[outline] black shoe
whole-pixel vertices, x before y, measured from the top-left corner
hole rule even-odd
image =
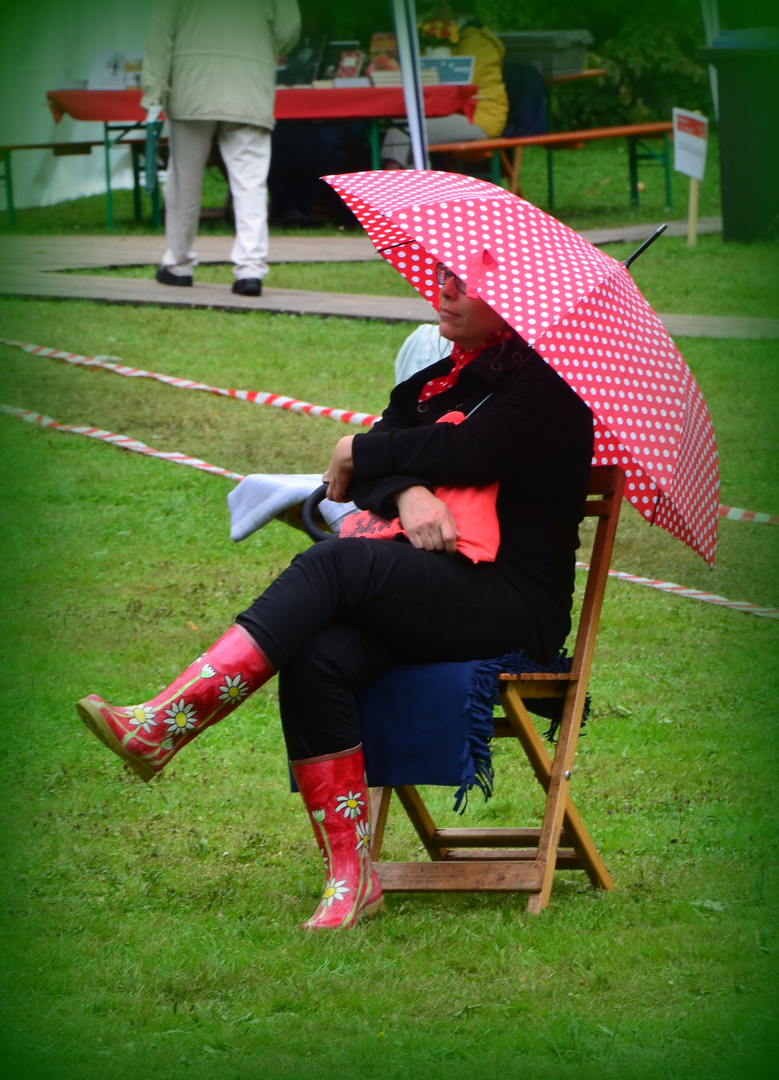
[[[158,268],[156,272],[156,278],[157,282],[168,285],[179,286],[193,286],[193,275],[176,275],[163,266]]]
[[[245,296],[260,296],[262,292],[262,280],[255,278],[242,278],[235,281],[232,286],[232,293]]]

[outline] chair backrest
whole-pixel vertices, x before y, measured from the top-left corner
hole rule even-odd
[[[592,661],[610,563],[625,484],[625,474],[619,466],[594,466],[591,471],[588,500],[586,504],[585,517],[597,518],[597,523],[586,587],[583,599],[574,652],[572,671],[586,683]]]
[[[529,710],[551,718],[554,714],[535,707],[545,698],[567,698],[563,714],[583,716],[589,679],[625,482],[625,474],[619,466],[594,466],[591,471],[584,517],[597,519],[586,585],[581,606],[571,665],[570,674],[529,673],[517,675],[505,673],[498,677],[501,683],[517,682]],[[495,736],[511,736],[516,734],[509,725],[496,720]],[[550,728],[551,733],[557,732],[561,721],[559,711]],[[571,696],[565,686],[576,689]]]

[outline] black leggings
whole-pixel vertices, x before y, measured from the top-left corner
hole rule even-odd
[[[533,657],[543,653],[540,631],[531,608],[494,564],[473,564],[463,556],[419,551],[406,542],[347,538],[322,541],[295,557],[290,565],[236,621],[253,636],[279,674],[280,711],[288,753],[292,760],[334,753],[360,744],[361,738],[355,695],[397,664],[469,660],[498,656],[520,648]]]

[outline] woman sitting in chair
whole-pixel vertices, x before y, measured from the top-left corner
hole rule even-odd
[[[489,658],[520,650],[542,664],[555,656],[568,635],[578,532],[586,498],[593,447],[592,413],[576,394],[482,299],[467,297],[465,284],[440,263],[438,269],[441,335],[455,342],[453,353],[395,387],[382,418],[369,433],[339,439],[324,477],[330,500],[348,501],[385,519],[398,518],[403,531],[391,541],[355,534],[308,547],[236,620],[235,624],[164,691],[140,705],[117,707],[92,694],[76,706],[88,728],[145,780],[150,780],[198,733],[222,719],[278,671],[282,725],[291,766],[327,867],[321,904],[303,927],[312,930],[349,926],[382,907],[381,888],[370,859],[370,826],[357,703],[358,694],[395,665]],[[439,487],[485,487],[484,498],[493,498],[499,531],[493,561],[475,561],[458,551],[466,542],[448,505],[433,492]]]
[[[509,101],[503,78],[504,44],[473,14],[474,0],[456,0],[457,16],[447,0],[437,0],[431,13],[432,18],[457,23],[460,35],[452,50],[454,56],[474,57],[472,81],[477,88],[475,111],[470,119],[461,113],[427,118],[425,122],[427,144],[462,142],[497,137],[503,134],[509,114]],[[412,162],[410,138],[407,131],[398,127],[390,127],[383,140],[381,149],[382,169],[408,168]]]

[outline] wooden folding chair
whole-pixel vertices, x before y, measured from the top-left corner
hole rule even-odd
[[[500,702],[506,716],[495,720],[495,737],[517,737],[547,798],[541,828],[437,828],[416,786],[374,787],[371,793],[373,820],[372,856],[384,891],[523,891],[529,893],[528,910],[537,914],[548,904],[555,869],[584,869],[595,887],[612,891],[614,884],[571,799],[569,789],[608,572],[624,486],[624,472],[617,466],[598,466],[592,470],[585,516],[598,519],[570,674],[500,674]],[[393,789],[398,796],[431,860],[416,862],[381,861],[381,849]],[[552,760],[524,702],[542,698],[562,698],[562,717]]]

